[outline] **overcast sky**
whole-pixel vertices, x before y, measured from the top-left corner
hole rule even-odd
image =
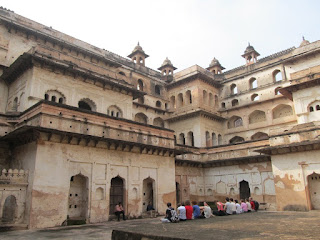
[[[65,0],[0,0],[0,5],[13,11],[18,14],[31,19],[101,48],[111,51],[125,57],[130,53],[139,41],[144,50],[150,57],[146,59],[146,66],[155,69],[160,66],[167,56],[179,71],[196,64],[206,68],[215,56],[227,70],[243,65],[245,61],[241,56],[249,43],[264,57],[300,44],[303,36],[311,42],[320,40],[320,0],[299,0],[192,0],[100,0],[83,1]]]

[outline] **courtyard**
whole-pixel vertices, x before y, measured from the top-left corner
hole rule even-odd
[[[209,219],[202,219],[176,223],[161,223],[160,218],[128,220],[118,222],[114,221],[98,224],[92,224],[51,228],[39,230],[24,230],[1,232],[1,240],[12,239],[18,240],[37,239],[97,239],[112,240],[112,230],[118,231],[119,234],[123,231],[135,234],[133,239],[154,239],[153,236],[159,236],[171,239],[222,239],[220,240],[229,239],[319,239],[320,231],[319,225],[320,219],[320,211],[298,212],[268,212],[262,211],[260,212],[220,217],[213,217]]]

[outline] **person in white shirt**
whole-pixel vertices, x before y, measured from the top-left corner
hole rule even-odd
[[[180,221],[186,221],[186,209],[183,202],[181,205],[179,202],[178,206],[177,211]]]
[[[210,218],[212,215],[213,217],[211,207],[205,202],[204,201],[203,213],[205,218]]]
[[[245,199],[248,209],[248,212],[251,212],[252,210],[251,205],[248,198]]]
[[[239,204],[238,200],[235,200],[236,210],[236,214],[238,214],[242,213],[242,209],[240,204]]]
[[[234,201],[233,202],[233,198],[230,198],[230,202],[232,214],[236,214],[236,205]]]
[[[232,215],[231,204],[229,199],[227,196],[226,201],[226,202],[224,206],[224,209],[227,215]]]

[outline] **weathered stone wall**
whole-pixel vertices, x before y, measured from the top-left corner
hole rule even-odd
[[[308,186],[308,176],[314,173],[320,174],[320,159],[319,161],[320,151],[315,149],[314,151],[310,151],[293,153],[277,155],[273,155],[271,158],[275,185],[277,205],[277,210],[298,210],[303,211],[311,209],[310,199],[310,195],[315,193],[309,193]]]
[[[250,195],[260,203],[264,203],[264,207],[269,210],[276,210],[276,196],[273,176],[271,164],[270,162],[261,162],[259,163],[246,163],[234,165],[211,168],[204,168],[181,166],[176,166],[176,182],[178,182],[180,187],[180,197],[182,201],[188,200],[188,199],[200,201],[210,201],[219,200],[223,201],[227,197],[231,197],[240,200],[240,182],[244,180],[249,183]]]
[[[129,217],[139,217],[142,213],[144,207],[142,202],[143,192],[143,180],[150,177],[155,181],[154,189],[155,203],[154,207],[160,214],[164,214],[167,202],[175,202],[174,167],[174,161],[172,157],[167,157],[154,155],[124,152],[99,148],[63,144],[45,141],[41,141],[37,146],[37,151],[35,171],[32,193],[32,203],[30,221],[30,228],[39,228],[57,226],[61,225],[67,218],[68,206],[68,196],[71,177],[80,174],[84,176],[88,179],[88,197],[87,222],[96,222],[107,221],[109,218],[109,205],[110,183],[112,178],[119,176],[124,180],[125,196],[124,206],[126,213]],[[103,192],[102,199],[99,190],[97,193],[97,188],[102,188]]]

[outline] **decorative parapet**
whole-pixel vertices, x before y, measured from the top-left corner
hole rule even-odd
[[[29,171],[27,170],[19,169],[21,170],[15,169],[7,169],[9,170],[4,169],[1,171],[0,180],[0,184],[12,184],[16,183],[23,184],[28,184],[28,177]]]

